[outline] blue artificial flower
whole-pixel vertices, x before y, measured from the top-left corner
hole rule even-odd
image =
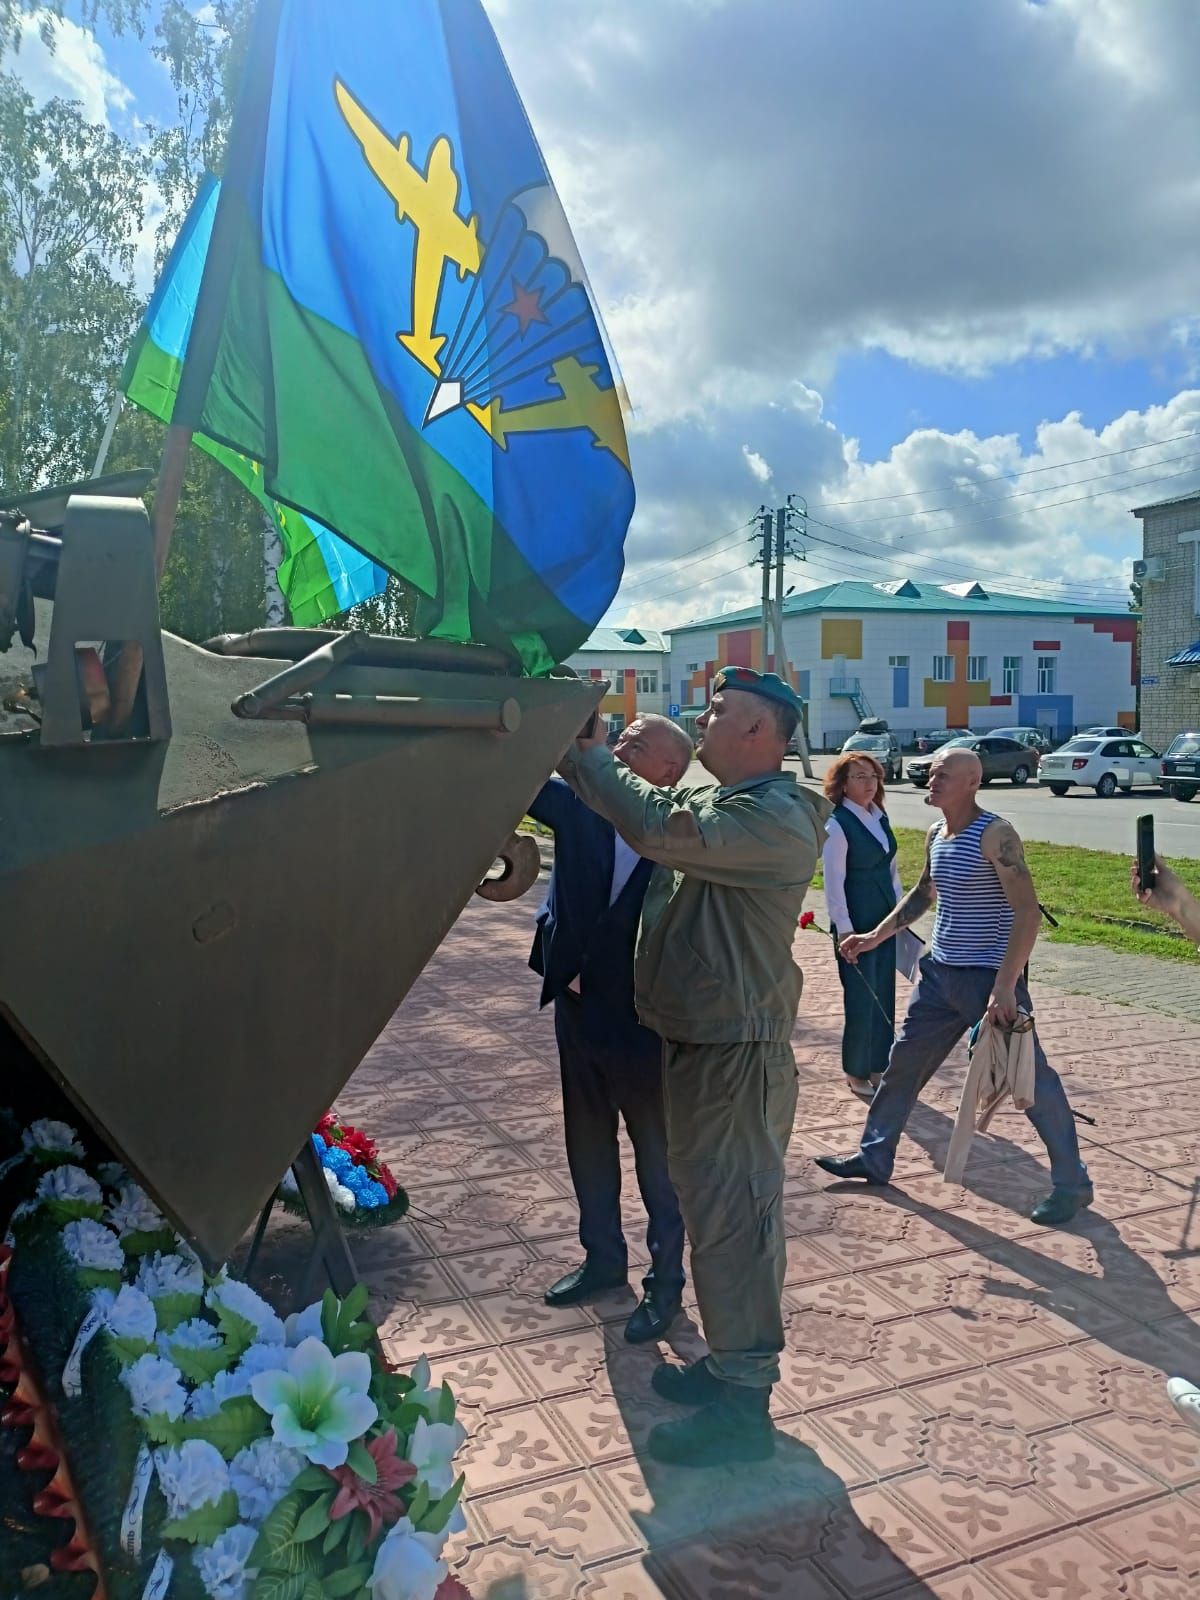
[[[347,1176],[353,1167],[352,1158],[348,1152],[338,1147],[331,1147],[326,1151],[324,1165],[330,1170],[343,1182],[347,1183]]]

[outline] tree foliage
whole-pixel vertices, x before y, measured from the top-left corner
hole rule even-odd
[[[106,128],[86,122],[77,104],[54,98],[39,110],[15,77],[0,75],[0,394],[0,488],[12,490],[85,475],[94,456],[121,363],[137,325],[142,304],[133,287],[132,269],[150,166],[149,156]]]

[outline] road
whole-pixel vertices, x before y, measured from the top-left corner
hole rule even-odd
[[[1032,783],[1021,790],[998,780],[981,793],[983,805],[1010,819],[1024,839],[1074,845],[1133,856],[1136,816],[1147,812],[1154,815],[1156,844],[1165,857],[1200,859],[1200,799],[1187,806],[1152,789],[1139,789],[1104,801],[1091,790],[1074,789],[1061,798]],[[888,810],[894,825],[925,828],[934,818],[926,802],[926,791],[915,789],[907,780],[888,786]],[[833,757],[814,756],[814,783],[818,785]],[[706,782],[704,769],[694,763],[685,782]],[[805,782],[799,761],[789,759],[785,765]]]

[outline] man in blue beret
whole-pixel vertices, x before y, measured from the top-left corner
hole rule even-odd
[[[790,1042],[803,980],[791,952],[802,902],[820,856],[830,804],[781,768],[802,707],[792,688],[775,674],[728,666],[715,678],[711,703],[697,721],[699,758],[715,781],[698,787],[654,788],[612,758],[602,728],[576,742],[559,769],[581,799],[607,819],[638,854],[656,863],[643,905],[635,968],[635,999],[639,1018],[662,1037],[669,1170],[691,1244],[692,1273],[709,1354],[687,1367],[658,1366],[652,1384],[661,1396],[697,1410],[651,1431],[648,1448],[657,1459],[694,1466],[765,1459],[775,1449],[768,1404],[784,1341],[781,1297],[786,1264],[782,1196],[784,1159],[796,1107],[796,1074]]]

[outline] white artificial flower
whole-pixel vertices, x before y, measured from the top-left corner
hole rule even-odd
[[[140,1339],[149,1342],[154,1340],[157,1324],[155,1308],[147,1296],[134,1286],[125,1284],[114,1295],[109,1291],[97,1291],[93,1296],[93,1305],[98,1304],[100,1295],[108,1295],[108,1302],[104,1308],[106,1325],[115,1337]]]
[[[187,1515],[219,1500],[230,1489],[229,1470],[219,1451],[210,1443],[200,1440],[188,1440],[177,1449],[156,1452],[156,1463],[160,1485],[167,1501],[168,1517],[173,1520]]]
[[[79,1201],[91,1204],[102,1204],[103,1197],[99,1184],[80,1167],[70,1164],[63,1164],[44,1172],[38,1183],[36,1192],[39,1198],[63,1201]]]
[[[282,1321],[266,1302],[248,1285],[238,1279],[223,1277],[210,1286],[205,1295],[205,1303],[212,1310],[222,1307],[244,1319],[254,1328],[257,1342],[271,1344],[284,1344],[284,1329]]]
[[[67,1223],[61,1234],[63,1247],[78,1267],[87,1269],[122,1271],[125,1258],[116,1234],[103,1224],[87,1217]]]
[[[360,1438],[376,1419],[379,1410],[368,1394],[371,1378],[370,1358],[361,1352],[345,1352],[336,1356],[320,1340],[309,1338],[287,1353],[287,1369],[259,1374],[251,1382],[251,1394],[259,1406],[271,1415],[273,1435],[281,1443],[304,1452],[309,1461],[330,1468],[345,1464],[350,1444]]]
[[[447,1563],[439,1557],[445,1536],[417,1533],[407,1515],[395,1523],[379,1547],[373,1570],[368,1582],[374,1600],[434,1600],[438,1589],[448,1574]]]
[[[186,1414],[190,1421],[203,1421],[212,1418],[220,1409],[222,1401],[216,1392],[214,1382],[206,1382],[195,1387],[187,1396]],[[218,1377],[226,1377],[225,1373],[219,1373]]]
[[[74,1128],[63,1122],[50,1119],[39,1119],[30,1124],[22,1135],[22,1145],[27,1150],[41,1150],[83,1157],[85,1153]]]
[[[137,1286],[153,1300],[170,1294],[201,1295],[204,1284],[203,1268],[197,1258],[190,1260],[182,1253],[168,1253],[156,1252],[151,1256],[143,1257],[136,1280]]]
[[[157,1233],[168,1226],[162,1214],[141,1188],[134,1183],[127,1183],[109,1208],[108,1219],[122,1237],[136,1233]]]
[[[416,1422],[407,1453],[408,1459],[417,1468],[418,1476],[426,1481],[432,1498],[437,1499],[451,1488],[456,1476],[452,1467],[452,1459],[467,1436],[465,1428],[457,1421],[451,1424],[431,1423],[421,1416]]]
[[[279,1188],[286,1194],[290,1196],[299,1196],[299,1185],[293,1173],[289,1167],[280,1180]]]
[[[294,1348],[307,1337],[323,1338],[321,1315],[322,1307],[320,1300],[311,1304],[302,1311],[290,1314],[285,1321],[285,1342],[289,1348]]]
[[[404,1397],[406,1404],[415,1404],[427,1413],[431,1420],[440,1402],[441,1394],[441,1386],[432,1386],[430,1364],[427,1356],[422,1354],[414,1364],[409,1374],[415,1386]]]
[[[230,1483],[238,1498],[239,1513],[246,1522],[258,1524],[270,1513],[287,1492],[295,1478],[306,1466],[306,1459],[300,1452],[281,1445],[275,1439],[261,1439],[239,1450],[229,1467]]]
[[[349,1188],[340,1183],[335,1174],[328,1168],[322,1168],[332,1199],[339,1209],[349,1212],[355,1210],[357,1203],[356,1198]]]
[[[252,1345],[243,1353],[237,1367],[239,1378],[246,1382],[246,1388],[243,1392],[249,1393],[249,1380],[260,1373],[286,1369],[288,1362],[288,1351],[282,1344],[260,1342]]]
[[[454,1505],[444,1530],[444,1535],[447,1539],[461,1534],[467,1531],[468,1525],[460,1500]]]
[[[196,1549],[194,1561],[206,1593],[213,1600],[245,1600],[250,1584],[257,1575],[257,1570],[247,1565],[257,1539],[256,1530],[243,1524],[237,1524],[221,1533],[209,1547]]]
[[[178,1370],[171,1362],[152,1354],[144,1354],[119,1375],[130,1394],[131,1410],[142,1419],[164,1415],[172,1421],[183,1415],[187,1398]]]
[[[159,1335],[160,1347],[165,1355],[172,1345],[191,1350],[216,1350],[222,1345],[222,1338],[219,1330],[202,1318],[193,1318],[178,1325],[172,1330]]]

